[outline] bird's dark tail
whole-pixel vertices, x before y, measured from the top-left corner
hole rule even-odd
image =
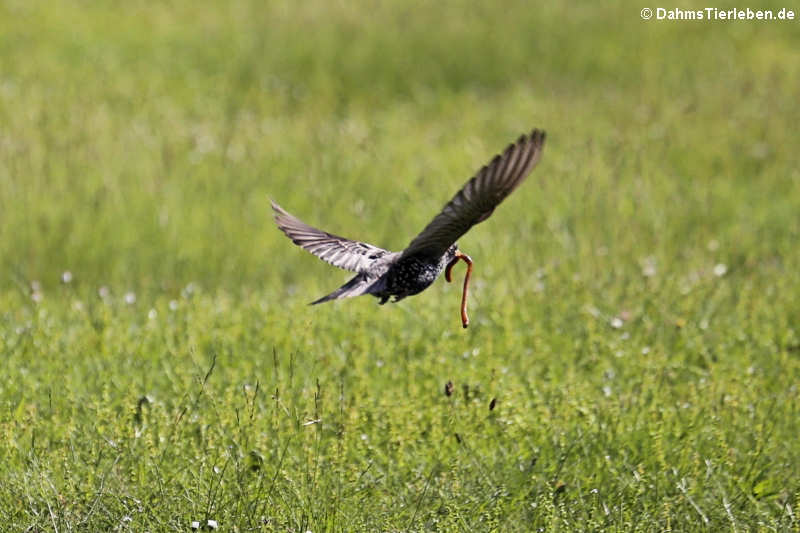
[[[368,293],[374,279],[369,278],[363,274],[358,274],[339,288],[331,293],[317,300],[310,303],[310,305],[314,305],[326,302],[331,300],[347,298],[357,296]]]

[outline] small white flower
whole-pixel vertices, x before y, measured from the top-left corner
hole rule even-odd
[[[98,290],[98,294],[100,298],[104,299],[108,298],[110,294],[110,289],[106,286],[100,286]]]
[[[158,314],[156,310],[152,308],[151,308],[148,313],[148,319],[150,320],[154,320],[157,318]]]
[[[617,329],[621,328],[624,324],[622,319],[618,317],[615,317],[611,319],[610,324],[613,328]]]
[[[657,272],[656,267],[656,260],[654,256],[649,256],[641,260],[642,271],[642,275],[646,277],[651,277],[655,276]]]
[[[130,291],[125,294],[124,299],[125,303],[129,305],[135,304],[136,300],[136,295],[134,292]]]
[[[182,291],[182,293],[183,297],[187,299],[191,297],[197,290],[197,287],[195,283],[191,282],[186,285]]]
[[[72,281],[73,277],[72,273],[71,272],[67,270],[62,273],[61,279],[64,284],[68,284]]]
[[[170,300],[169,305],[170,310],[175,311],[178,309],[179,305],[177,300]]]
[[[727,267],[724,263],[720,263],[714,266],[713,272],[715,276],[720,277],[724,276],[727,272]]]

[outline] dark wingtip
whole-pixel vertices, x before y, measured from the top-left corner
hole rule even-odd
[[[534,128],[528,134],[524,134],[519,137],[516,142],[509,146],[507,150],[508,151],[520,146],[532,144],[533,145],[540,149],[544,146],[546,138],[546,133],[544,129]]]
[[[546,136],[545,130],[535,128],[525,137],[524,135],[524,140],[521,144],[526,144],[528,149],[530,150],[530,159],[528,171],[537,163],[545,144]]]
[[[530,140],[541,146],[544,145],[546,138],[546,131],[541,129],[534,128],[529,135]]]

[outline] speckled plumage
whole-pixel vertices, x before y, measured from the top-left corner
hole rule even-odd
[[[296,244],[337,267],[356,272],[355,276],[337,290],[313,302],[313,304],[370,293],[384,304],[392,297],[397,301],[425,290],[451,264],[465,257],[454,242],[474,225],[488,218],[496,207],[522,182],[538,162],[545,142],[545,132],[534,129],[529,135],[523,135],[471,178],[424,230],[401,252],[393,252],[365,243],[340,237],[307,225],[272,202],[276,222],[281,230]],[[465,300],[462,304],[462,316],[465,316]],[[466,282],[463,296],[466,300]]]
[[[454,258],[458,246],[454,244],[444,255],[437,259],[423,256],[413,256],[402,258],[393,264],[384,275],[385,281],[385,287],[383,291],[371,293],[380,298],[383,305],[390,297],[394,296],[394,302],[423,291],[435,281],[445,268]]]

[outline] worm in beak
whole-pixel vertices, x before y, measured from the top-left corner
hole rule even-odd
[[[467,308],[468,286],[470,278],[472,272],[473,262],[469,256],[457,250],[455,257],[448,264],[445,271],[445,278],[447,282],[452,282],[451,274],[452,268],[457,264],[459,260],[463,260],[467,265],[467,270],[465,276],[462,295],[461,310],[461,316],[463,328],[467,328],[469,324],[469,319],[467,313]]]

